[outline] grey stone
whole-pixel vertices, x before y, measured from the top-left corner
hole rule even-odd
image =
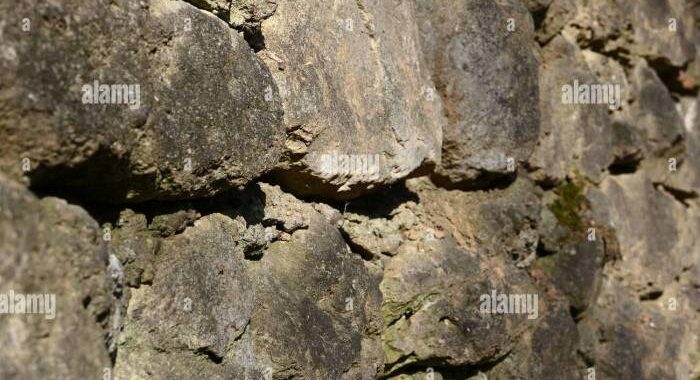
[[[577,350],[579,345],[579,336],[576,325],[568,313],[565,303],[556,303],[548,299],[548,304],[552,304],[542,316],[535,327],[526,331],[520,338],[517,344],[506,358],[496,364],[488,373],[487,379],[519,379],[542,378],[583,378],[587,375],[586,368],[579,358]]]
[[[541,125],[539,141],[530,160],[530,165],[535,179],[542,182],[556,183],[576,172],[594,181],[601,181],[604,172],[613,161],[612,136],[611,120],[608,114],[608,104],[564,104],[562,88],[567,85],[573,88],[577,80],[580,85],[600,84],[588,67],[580,50],[572,43],[561,37],[555,37],[543,50],[542,64],[540,68],[540,93]]]
[[[265,229],[262,225],[257,224],[246,229],[239,243],[239,244],[246,258],[250,259],[255,258],[261,258],[263,251],[267,246],[268,242]]]
[[[661,65],[667,65],[680,67],[694,58],[695,52],[694,44],[696,31],[691,13],[686,11],[686,2],[682,0],[623,0],[614,2],[604,1],[605,0],[566,2],[566,8],[573,13],[568,21],[564,32],[584,46],[595,46],[604,53],[626,57],[632,56],[643,57],[657,62]]]
[[[668,90],[655,71],[649,68],[648,64],[642,60],[635,67],[631,74],[631,80],[634,94],[632,103],[629,110],[629,121],[634,123],[635,129],[640,130],[645,144],[645,149],[651,155],[658,155],[662,157],[670,152],[673,147],[683,140],[685,132],[684,123],[676,108],[676,104]]]
[[[24,295],[30,312],[42,314],[22,314],[14,297],[8,301],[15,305],[14,313],[8,313],[8,303],[4,302],[3,312],[0,316],[0,333],[4,337],[0,350],[0,377],[4,379],[32,379],[101,378],[104,368],[110,368],[110,342],[117,337],[120,327],[122,296],[120,285],[113,281],[108,266],[107,242],[102,241],[102,232],[97,224],[83,209],[56,198],[38,199],[20,185],[0,175],[0,248],[3,258],[0,262],[0,293],[5,297]],[[42,302],[29,301],[30,295],[42,295]]]
[[[533,35],[531,18],[520,2],[508,2],[509,6],[500,9],[492,0],[477,1],[438,1],[418,2],[418,22],[421,27],[421,44],[429,60],[434,81],[444,105],[447,121],[443,134],[442,163],[437,169],[434,179],[448,186],[482,186],[497,177],[512,175],[518,164],[525,161],[531,154],[537,139],[540,114],[538,107],[537,64],[531,49]],[[512,23],[513,31],[508,29]]]
[[[210,196],[219,191],[244,184],[272,167],[279,158],[283,142],[282,111],[276,87],[268,70],[239,35],[220,20],[183,2],[158,0],[144,2],[91,0],[37,4],[29,0],[2,5],[0,11],[9,17],[2,27],[1,81],[7,85],[3,88],[0,136],[4,148],[0,157],[0,169],[15,179],[27,176],[35,188],[64,189],[85,197],[114,202]],[[85,104],[86,89],[96,82],[102,85],[137,85],[129,104]],[[26,15],[32,28],[26,32],[21,29]],[[25,158],[29,171],[22,171]]]
[[[241,198],[256,197],[264,200],[266,215],[261,219],[266,223],[276,221],[280,227],[296,225],[285,212],[293,207],[305,222],[304,228],[287,229],[288,239],[268,242],[266,236],[277,224],[264,228],[259,224],[244,225],[239,219],[218,213],[207,214],[181,233],[160,239],[157,252],[152,256],[153,280],[133,290],[114,372],[118,378],[132,379],[141,378],[163,379],[196,376],[218,379],[273,376],[279,377],[332,378],[374,378],[382,367],[379,273],[365,264],[360,257],[351,253],[338,231],[312,205],[306,204],[281,191],[278,187],[261,184],[260,189],[247,189],[248,195],[239,194]],[[257,208],[259,203],[246,201],[245,207]]]
[[[384,299],[382,308],[386,327],[383,336],[386,359],[386,370],[390,373],[405,366],[435,363],[452,366],[472,365],[504,355],[510,350],[517,336],[529,327],[526,316],[486,314],[480,312],[480,297],[495,290],[499,293],[535,293],[525,276],[519,274],[512,263],[503,262],[502,258],[494,260],[484,260],[459,248],[453,239],[446,237],[440,240],[412,244],[386,264],[381,288]]]
[[[605,276],[601,294],[595,306],[578,325],[582,344],[581,351],[595,369],[597,377],[618,378],[631,376],[639,378],[657,377],[668,378],[694,378],[700,374],[700,369],[697,365],[697,336],[698,322],[691,315],[698,311],[691,309],[688,301],[692,294],[698,292],[690,287],[673,286],[666,289],[660,298],[640,300],[637,295],[626,286],[625,281]]]
[[[439,162],[443,120],[440,100],[430,80],[430,72],[422,56],[413,3],[385,1],[329,2],[318,0],[280,2],[272,16],[261,23],[265,49],[259,53],[270,67],[282,97],[287,136],[285,153],[275,172],[275,180],[296,195],[317,195],[332,199],[350,199],[378,187],[388,185],[408,176],[426,173]]]
[[[601,185],[600,190],[591,192],[589,196],[595,218],[609,225],[615,229],[619,241],[621,259],[625,264],[617,267],[630,290],[641,294],[647,294],[662,290],[673,282],[676,277],[686,268],[694,266],[700,259],[700,249],[697,243],[697,232],[698,223],[696,210],[687,208],[662,189],[657,189],[644,172],[607,178]]]
[[[259,31],[260,25],[263,20],[273,14],[277,5],[277,0],[184,0],[195,6],[204,10],[209,11],[226,21],[234,28],[250,33],[254,33]]]

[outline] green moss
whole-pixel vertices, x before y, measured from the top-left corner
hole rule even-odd
[[[389,326],[394,323],[404,315],[413,313],[421,308],[424,303],[428,301],[432,297],[439,294],[434,292],[428,292],[430,293],[418,294],[406,302],[401,302],[385,301],[382,307],[382,312],[385,326]]]
[[[584,188],[584,184],[580,181],[576,180],[572,180],[562,184],[554,190],[559,197],[547,206],[561,224],[573,232],[580,232],[584,230],[585,226],[583,219],[583,215],[586,205],[586,199],[583,192]]]

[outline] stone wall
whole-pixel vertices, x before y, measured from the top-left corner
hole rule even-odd
[[[0,3],[0,365],[0,379],[427,379],[700,379],[700,3],[691,0],[20,0]]]

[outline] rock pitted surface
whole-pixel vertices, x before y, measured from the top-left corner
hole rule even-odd
[[[691,0],[478,0],[376,1],[262,0],[22,1],[0,4],[0,260],[0,379],[417,379],[700,379],[700,29],[700,6]]]
[[[3,4],[2,12],[9,16],[3,26],[2,93],[2,139],[6,142],[0,160],[4,172],[17,179],[26,174],[33,186],[54,188],[65,187],[70,191],[113,202],[205,196],[248,182],[273,166],[280,156],[284,133],[281,105],[271,74],[249,48],[244,39],[215,17],[185,3],[161,0],[149,2],[118,1],[114,2],[95,0],[39,4],[29,1]],[[104,104],[116,95],[98,87],[116,85],[132,85],[133,95],[126,104]],[[28,33],[20,29],[25,16],[33,20]]]

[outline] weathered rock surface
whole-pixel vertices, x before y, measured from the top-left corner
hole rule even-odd
[[[613,152],[611,147],[612,135],[611,121],[608,115],[608,104],[565,104],[561,93],[564,85],[574,86],[576,81],[582,84],[593,84],[597,82],[587,65],[579,48],[562,37],[556,37],[543,49],[540,70],[540,98],[541,122],[540,137],[530,162],[535,178],[543,182],[559,182],[576,170],[592,180],[598,181],[613,159]]]
[[[297,195],[319,195],[332,199],[350,199],[379,186],[390,184],[410,175],[424,173],[439,163],[443,120],[440,100],[430,80],[430,73],[423,57],[412,2],[379,1],[357,2],[307,0],[279,3],[274,14],[262,23],[265,49],[259,53],[270,67],[282,97],[287,136],[285,153],[274,178]]]
[[[456,186],[472,186],[487,183],[497,177],[512,174],[518,163],[523,162],[530,156],[537,138],[540,114],[538,106],[537,63],[532,52],[532,19],[523,6],[525,15],[519,18],[515,7],[501,8],[491,0],[478,1],[439,1],[417,2],[422,46],[428,58],[433,79],[444,105],[447,121],[443,133],[442,162],[435,172],[435,179],[444,184]]]
[[[115,339],[120,327],[120,292],[108,268],[109,261],[99,226],[84,210],[55,198],[38,199],[18,184],[0,176],[0,290],[4,298],[15,296],[8,301],[4,299],[0,321],[0,332],[3,338],[0,350],[0,377],[4,379],[31,379],[99,378],[111,365],[108,341]],[[8,309],[9,303],[14,305],[15,315]],[[39,299],[29,300],[36,295]]]
[[[640,61],[635,68],[631,76],[632,93],[639,94],[632,99],[628,118],[635,123],[636,129],[641,131],[642,141],[646,142],[645,150],[652,154],[656,153],[663,158],[664,153],[670,152],[674,145],[683,140],[685,130],[682,118],[678,112],[671,94],[659,78],[656,72],[649,68],[645,61]]]
[[[564,33],[570,35],[577,41],[584,45],[594,45],[603,52],[616,55],[645,57],[650,60],[658,60],[674,66],[680,67],[695,57],[694,41],[696,32],[691,14],[685,10],[687,2],[675,0],[650,1],[622,0],[611,3],[606,1],[577,1],[562,1],[569,14]]]
[[[248,231],[260,229],[256,223],[246,228],[247,221],[217,213],[202,217],[181,233],[160,240],[152,257],[153,278],[149,283],[133,290],[124,332],[121,337],[115,376],[127,379],[145,378],[164,379],[191,375],[217,379],[261,377],[268,373],[274,377],[337,378],[373,378],[381,368],[383,361],[379,336],[381,330],[379,276],[357,256],[352,254],[338,232],[310,205],[304,204],[274,187],[262,184],[261,198],[245,207],[264,209],[263,223],[283,228],[303,219],[286,239],[273,241],[255,261],[245,260]],[[295,207],[299,214],[287,214]]]
[[[0,378],[223,379],[700,379],[700,201],[699,34],[700,6],[681,0],[489,0],[369,1],[180,0],[57,2],[0,4],[0,26],[0,282]],[[82,84],[140,84],[140,106],[82,103]],[[4,301],[11,290],[17,293],[56,294],[55,318],[9,311]]]
[[[527,277],[516,273],[513,265],[481,261],[474,255],[459,249],[453,239],[446,238],[440,241],[426,242],[417,247],[409,246],[386,265],[381,287],[384,298],[382,309],[385,321],[384,339],[386,364],[388,373],[405,365],[425,364],[455,366],[472,365],[492,360],[507,353],[520,333],[529,327],[526,316],[507,316],[482,313],[479,308],[481,295],[495,291],[499,293],[533,293],[533,288],[528,286]],[[497,270],[501,273],[492,275]]]
[[[575,324],[568,313],[565,303],[557,303],[549,299],[549,308],[537,321],[536,327],[525,332],[508,356],[493,367],[488,373],[488,378],[501,379],[561,378],[579,378],[587,375],[585,368],[579,358],[577,351],[579,343],[579,339]]]
[[[506,256],[519,262],[534,257],[537,241],[536,227],[539,219],[540,207],[538,196],[539,191],[529,179],[521,178],[507,188],[473,192],[447,191],[418,180],[413,181],[410,186],[420,194],[420,202],[435,225],[435,230],[448,232],[457,238],[461,246],[488,256]]]
[[[695,210],[687,208],[661,188],[656,188],[643,172],[606,179],[601,185],[600,191],[593,192],[590,196],[593,211],[597,219],[614,227],[619,241],[621,260],[625,263],[617,268],[630,289],[642,295],[661,291],[675,281],[681,272],[696,265],[700,260],[697,231],[700,227]]]
[[[532,227],[538,216],[539,198],[523,190],[535,191],[532,183],[520,180],[510,189],[488,192],[468,193],[437,188],[424,178],[410,181],[407,189],[381,193],[379,198],[352,202],[345,213],[340,227],[352,247],[356,247],[369,259],[381,262],[384,269],[384,279],[380,286],[383,295],[382,312],[384,319],[383,341],[385,358],[384,371],[387,376],[398,376],[408,369],[432,366],[464,368],[496,361],[510,351],[524,331],[534,329],[538,323],[521,315],[503,315],[483,313],[479,306],[483,294],[502,293],[534,294],[538,292],[524,270],[517,268],[518,263],[535,254],[536,234]],[[543,302],[539,310],[548,309]]]
[[[0,156],[0,169],[16,179],[26,175],[34,187],[59,188],[112,202],[209,196],[221,190],[244,184],[273,166],[279,158],[283,141],[282,112],[276,87],[267,68],[250,50],[245,41],[222,21],[183,2],[158,0],[144,2],[91,0],[87,2],[44,3],[37,5],[32,1],[3,4],[0,11],[10,17],[2,24],[1,93],[0,137],[4,142]],[[100,104],[85,103],[92,99],[83,86],[91,87],[96,83],[107,86],[118,85],[131,86],[131,95],[111,90],[92,94]],[[29,30],[22,31],[26,21]]]
[[[698,197],[700,190],[700,120],[698,116],[699,98],[685,98],[681,100],[681,108],[684,130],[682,134],[684,139],[677,142],[664,152],[661,158],[648,168],[650,176],[655,183],[661,183],[671,192],[683,202],[687,203]]]
[[[227,22],[234,28],[250,33],[259,32],[261,21],[270,16],[274,13],[277,5],[277,0],[184,0],[197,7],[211,12]]]
[[[599,377],[622,378],[630,376],[641,378],[661,377],[666,378],[696,378],[700,372],[698,365],[698,337],[697,302],[693,303],[697,298],[697,289],[685,279],[681,283],[668,287],[661,297],[655,300],[641,299],[627,288],[625,282],[611,279],[605,280],[598,303],[579,324],[582,342],[582,352],[593,364]],[[630,350],[630,344],[635,348]]]

